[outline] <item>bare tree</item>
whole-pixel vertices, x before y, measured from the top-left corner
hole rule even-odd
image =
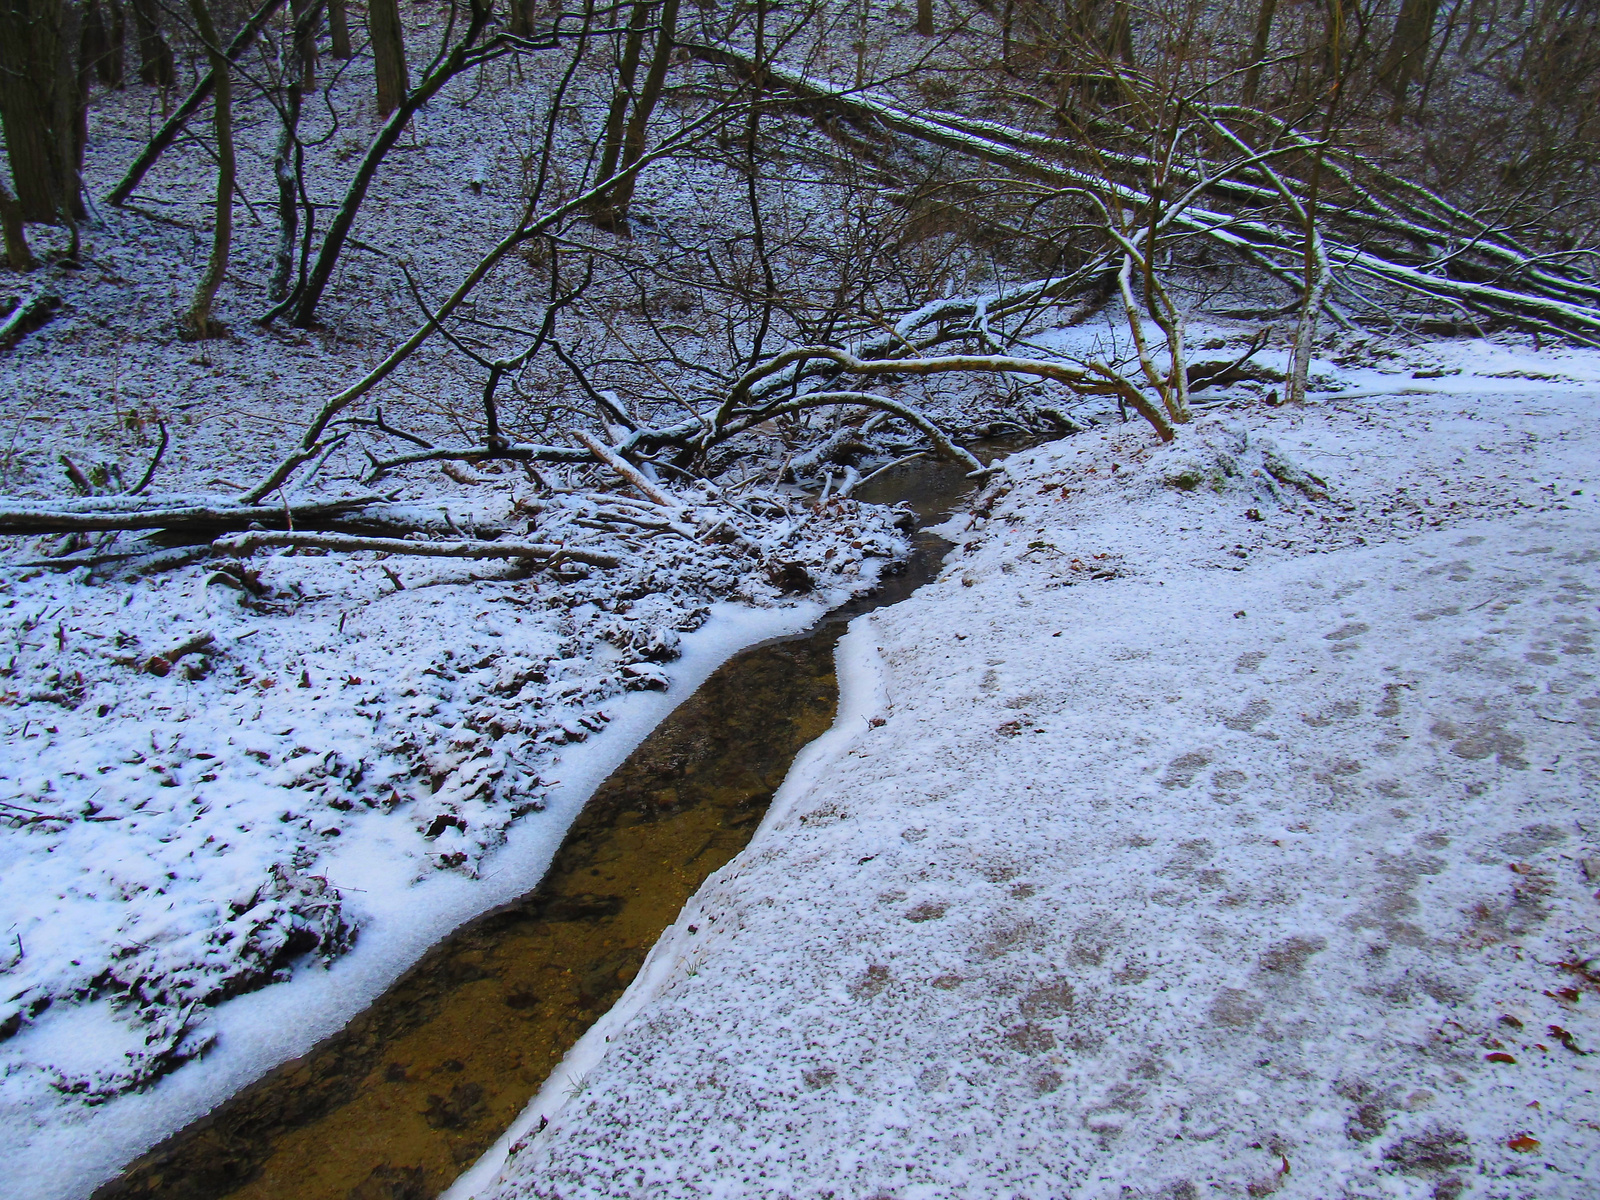
[[[100,0],[86,0],[80,46],[80,70],[93,72],[104,86],[115,89],[123,88],[125,63],[125,18],[121,4],[113,0],[103,5]]]
[[[645,152],[650,120],[660,98],[674,51],[679,0],[662,0],[659,12],[657,36],[648,71],[628,121],[623,143],[622,157],[618,167],[620,178],[609,196],[613,221],[620,224],[626,221],[628,207],[631,202],[638,175],[630,170]]]
[[[1388,51],[1379,69],[1379,76],[1394,96],[1392,119],[1398,121],[1404,110],[1407,91],[1411,85],[1426,69],[1440,0],[1402,0]]]
[[[0,181],[0,228],[3,232],[7,268],[21,272],[30,271],[37,265],[27,242],[21,206],[4,184]]]
[[[604,129],[598,176],[605,180],[614,175],[620,164],[624,150],[628,109],[634,98],[636,77],[652,7],[643,0],[637,0],[632,6],[628,26],[623,36],[613,93]],[[596,203],[593,210],[596,223],[604,227],[614,227],[618,222],[610,194],[606,192]]]
[[[119,182],[107,196],[107,202],[115,206],[121,206],[137,187],[145,174],[176,140],[188,122],[203,106],[217,83],[219,72],[209,68],[199,79],[183,102],[167,118],[141,151]],[[260,4],[228,43],[225,54],[227,63],[237,63],[269,23],[282,4],[284,0],[261,0]]]
[[[1271,43],[1272,28],[1276,12],[1277,0],[1259,0],[1254,27],[1253,40],[1242,86],[1242,102],[1249,107],[1257,103],[1262,72]]]
[[[297,136],[304,95],[310,88],[307,79],[310,69],[305,57],[307,44],[312,41],[307,31],[314,29],[320,18],[321,0],[308,0],[297,17],[290,35],[280,41],[277,106],[280,118],[279,136],[275,145],[272,165],[277,191],[279,230],[268,294],[270,301],[279,302],[289,297],[296,260],[296,247],[303,180],[304,147]]]
[[[304,283],[261,319],[270,320],[292,308],[292,322],[300,328],[310,327],[368,190],[389,151],[395,145],[412,116],[456,76],[507,54],[549,48],[575,38],[580,45],[586,44],[590,13],[576,33],[564,32],[558,23],[544,38],[511,40],[500,33],[485,40],[493,14],[489,0],[470,0],[466,26],[450,49],[435,59],[427,75],[409,92],[376,134],[355,173],[336,212]]]
[[[190,12],[205,48],[214,82],[213,95],[213,122],[218,166],[212,243],[206,267],[197,284],[190,303],[180,321],[180,329],[187,338],[204,339],[218,335],[223,330],[211,317],[214,299],[227,270],[232,238],[232,215],[236,174],[236,158],[233,138],[231,65],[217,32],[207,0],[189,0]]]
[[[349,29],[347,0],[329,0],[327,10],[330,41],[330,53],[333,58],[339,60],[347,60],[353,57]]]
[[[299,86],[303,92],[315,92],[317,87],[317,64],[318,58],[317,35],[321,20],[322,5],[321,0],[290,0],[295,51],[299,64]]]
[[[161,30],[159,5],[156,0],[128,0],[133,13],[140,59],[139,76],[143,83],[165,89],[172,87],[175,82],[175,74],[173,52]]]
[[[516,37],[529,37],[534,33],[535,23],[536,0],[509,0],[510,12],[510,30]]]
[[[574,48],[525,159],[528,208],[459,282],[406,278],[421,322],[364,376],[328,397],[291,449],[234,504],[207,509],[211,527],[243,528],[283,486],[334,463],[369,482],[419,465],[506,462],[614,472],[648,497],[658,477],[827,479],[864,455],[928,447],[975,470],[935,380],[965,376],[994,412],[1029,428],[1077,429],[1071,406],[1097,396],[1143,418],[1159,439],[1183,438],[1194,389],[1248,373],[1303,398],[1321,323],[1490,320],[1600,344],[1600,286],[1584,254],[1534,243],[1540,234],[1397,174],[1383,162],[1395,145],[1370,12],[1341,1],[1289,8],[1264,0],[1237,14],[1192,0],[1140,10],[1117,0],[1015,1],[932,44],[894,27],[896,72],[874,79],[862,54],[805,58],[837,32],[885,20],[868,5],[790,10],[759,0],[727,16],[703,10],[691,35],[679,32],[679,0],[590,7],[579,31],[570,13],[539,17],[530,6],[457,8],[438,55],[373,136],[314,256],[302,164],[318,151],[298,141],[305,36],[317,0],[295,0],[294,32],[281,43],[282,69],[263,84],[283,119],[274,160],[279,220],[269,294],[298,326],[315,320],[375,178],[417,109],[464,72],[553,45]],[[593,224],[625,232],[641,172],[674,155],[724,180],[716,220],[652,224],[649,237],[596,237]],[[1294,315],[1287,373],[1248,361],[1269,339],[1265,329],[1232,361],[1195,362],[1186,327],[1195,310],[1237,289],[1249,306],[1228,315]],[[451,408],[451,433],[399,402],[361,412],[356,407],[428,342],[481,382],[478,399]],[[469,297],[493,271],[548,269],[549,291],[526,325]],[[642,514],[604,506],[584,518],[693,539],[703,532],[665,488]],[[1067,354],[1035,334],[1093,314],[1109,315],[1115,334],[1102,350]],[[1497,42],[1493,60],[1542,89],[1572,78],[1555,49],[1513,52]],[[112,529],[120,516],[90,509],[16,512],[28,528]],[[613,40],[613,78],[568,103],[565,89],[594,64],[589,17]],[[355,532],[275,533],[263,543],[393,551]],[[542,551],[468,538],[425,554],[538,558]],[[198,520],[173,498],[150,497],[130,519],[147,526]],[[1425,86],[1449,36],[1440,36],[1408,78]],[[1581,0],[1539,0],[1542,12],[1565,11]],[[695,56],[673,93],[673,64]],[[1226,104],[1237,87],[1256,104]],[[675,121],[658,116],[672,93]]]
[[[81,33],[81,9],[69,0],[5,0],[0,10],[0,118],[4,123],[12,177],[24,221],[75,223],[85,215],[81,196],[82,128],[83,99],[77,57]]]
[[[404,45],[404,31],[397,0],[368,0],[368,24],[374,58],[377,103],[380,114],[387,117],[403,103],[409,86],[409,78]]]

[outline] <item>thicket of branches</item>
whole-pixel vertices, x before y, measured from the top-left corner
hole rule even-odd
[[[1600,33],[1585,0],[1263,0],[1247,6],[1116,0],[917,2],[912,10],[860,0],[748,2],[442,0],[421,32],[397,0],[258,0],[4,0],[0,12],[0,101],[12,182],[0,189],[9,267],[34,271],[41,226],[57,226],[56,258],[71,261],[97,211],[126,203],[161,156],[206,153],[215,168],[209,256],[176,323],[189,339],[214,339],[242,321],[313,327],[364,301],[337,282],[373,185],[418,112],[461,83],[523,92],[534,109],[520,219],[484,234],[481,258],[459,278],[422,278],[394,259],[415,303],[416,325],[369,371],[326,399],[269,471],[233,499],[146,495],[156,463],[133,488],[76,477],[79,501],[5,505],[0,532],[80,532],[124,528],[238,529],[297,517],[279,494],[290,482],[341,469],[371,484],[418,464],[516,462],[544,487],[622,479],[672,516],[675,477],[746,478],[755,469],[806,479],[879,455],[929,448],[979,469],[925,397],[955,380],[1016,397],[1014,420],[1071,428],[1077,398],[1110,395],[1170,440],[1191,417],[1191,393],[1253,371],[1246,354],[1198,362],[1185,331],[1196,311],[1281,323],[1290,330],[1283,399],[1302,400],[1319,329],[1330,322],[1470,333],[1510,327],[1553,339],[1599,345]],[[273,168],[276,245],[260,311],[217,313],[238,196],[233,116],[241,103],[269,105],[278,128]],[[427,343],[446,343],[480,380],[479,400],[453,440],[369,401],[376,387]],[[164,120],[107,196],[84,194],[85,110],[101,89],[156,88]],[[312,203],[329,155],[303,128],[308,98],[333,107],[327,79],[368,59],[378,121],[332,205]],[[1067,358],[1033,336],[1110,308],[1125,331],[1125,351]],[[501,270],[538,271],[546,297],[535,312],[497,313],[475,299],[480,283]],[[42,291],[5,318],[0,348],[51,317]],[[333,529],[361,521],[360,504],[301,506],[298,524]],[[673,179],[715,184],[712,211],[685,211]]]

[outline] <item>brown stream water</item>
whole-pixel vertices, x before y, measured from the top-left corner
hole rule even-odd
[[[525,1106],[574,1042],[619,998],[656,940],[707,876],[744,848],[799,749],[830,727],[837,703],[833,648],[851,617],[904,598],[936,574],[947,543],[919,533],[912,559],[873,594],[835,611],[809,632],[747,649],[724,664],[661,724],[602,785],[574,822],[543,881],[525,897],[464,925],[431,951],[343,1030],[273,1072],[140,1158],[96,1192],[94,1200],[431,1200],[487,1149]],[[956,465],[922,459],[887,472],[858,493],[862,499],[909,502],[923,519],[943,517],[971,488]]]

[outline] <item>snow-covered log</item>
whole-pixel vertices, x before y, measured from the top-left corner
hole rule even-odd
[[[44,292],[20,304],[0,324],[0,352],[8,351],[21,341],[27,334],[47,323],[56,313],[63,304],[59,296]]]
[[[117,530],[242,528],[252,524],[277,525],[345,516],[390,499],[376,494],[282,505],[240,505],[221,498],[103,496],[46,504],[0,501],[0,534],[44,534]]]
[[[599,567],[615,567],[621,560],[616,556],[582,548],[550,543],[464,539],[437,542],[328,533],[285,531],[249,531],[217,538],[212,544],[215,549],[228,554],[245,555],[264,547],[289,547],[349,552],[370,551],[394,555],[480,559],[513,559],[534,561],[546,566],[569,560]]]
[[[573,435],[599,460],[609,466],[643,495],[656,504],[669,509],[680,507],[676,499],[660,486],[650,480],[618,454],[586,432],[578,431]]]

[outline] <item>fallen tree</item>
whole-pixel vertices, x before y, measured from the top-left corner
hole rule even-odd
[[[0,353],[13,348],[28,334],[48,323],[61,308],[62,300],[54,294],[41,293],[17,305],[0,323]]]
[[[174,497],[88,508],[15,504],[0,513],[0,532],[29,533],[154,529],[242,531],[225,546],[320,546],[324,549],[379,549],[373,530],[350,528],[373,499],[269,504],[308,462],[322,462],[357,436],[368,458],[367,481],[422,463],[606,466],[660,510],[645,516],[591,515],[583,519],[690,537],[697,527],[654,481],[655,467],[707,477],[749,451],[750,436],[831,408],[833,427],[893,422],[978,477],[983,466],[920,406],[890,392],[904,381],[952,375],[1044,383],[1074,398],[1109,395],[1169,442],[1190,418],[1190,389],[1239,378],[1267,338],[1264,330],[1236,360],[1191,363],[1183,310],[1164,282],[1173,247],[1209,242],[1299,294],[1276,312],[1300,311],[1287,382],[1291,399],[1302,394],[1318,313],[1391,316],[1392,300],[1363,292],[1364,283],[1568,339],[1600,344],[1600,287],[1482,219],[1342,146],[1331,145],[1276,118],[1194,97],[1147,96],[1146,129],[1110,113],[1101,117],[1102,138],[1091,145],[957,112],[909,107],[871,88],[850,88],[726,46],[687,45],[691,55],[740,77],[738,96],[714,100],[649,149],[541,210],[536,190],[522,215],[438,304],[430,304],[407,276],[424,320],[370,371],[323,402],[289,452],[237,500],[188,503]],[[1073,265],[1052,277],[963,297],[947,297],[875,322],[877,331],[834,343],[792,341],[765,354],[766,317],[749,361],[706,365],[701,373],[719,381],[645,419],[595,385],[555,338],[557,315],[577,301],[595,273],[593,251],[584,282],[561,292],[552,266],[552,296],[536,332],[524,347],[496,358],[473,349],[461,333],[468,296],[516,248],[555,238],[647,168],[766,108],[797,105],[842,116],[863,129],[1001,169],[999,181],[1028,204],[1067,206],[1074,214],[1060,237],[1076,239]],[[486,372],[479,421],[444,444],[383,416],[349,411],[437,333]],[[597,429],[530,441],[507,436],[496,388],[548,349],[570,369],[590,401]],[[1119,358],[1022,352],[1025,331],[1044,313],[1079,296],[1119,304],[1132,349]],[[430,95],[459,70],[513,49],[552,46],[564,37],[558,25],[539,43],[492,31],[488,10],[474,3],[468,27],[413,95]],[[399,110],[377,137],[326,245],[331,255],[405,114]],[[478,540],[460,556],[537,558],[550,548],[517,553],[508,542]],[[1058,428],[1073,428],[1066,404],[1048,399],[1036,409]],[[299,303],[316,303],[320,267]],[[338,531],[304,529],[319,520],[341,522]],[[470,547],[459,539],[417,545]]]
[[[288,547],[326,551],[373,552],[389,555],[475,559],[517,559],[549,567],[569,560],[597,567],[616,567],[620,560],[617,556],[577,547],[511,540],[491,541],[472,539],[434,541],[358,536],[335,533],[252,531],[219,537],[212,544],[216,551],[226,554],[243,556],[265,547]]]
[[[27,535],[123,530],[161,530],[183,532],[245,528],[250,525],[301,525],[331,518],[351,516],[371,507],[391,501],[393,497],[370,494],[361,496],[270,505],[244,505],[222,497],[134,496],[104,496],[49,503],[0,502],[0,534]]]
[[[1293,286],[1306,252],[1304,234],[1290,221],[1274,222],[1263,212],[1287,199],[1314,213],[1333,281],[1346,301],[1380,320],[1388,315],[1384,302],[1364,296],[1356,281],[1367,281],[1554,337],[1600,346],[1600,283],[1561,268],[1511,235],[1347,147],[1322,144],[1317,138],[1253,110],[1192,100],[1183,106],[1182,126],[1165,139],[1172,147],[1187,141],[1196,151],[1163,156],[1113,148],[1117,140],[1148,144],[1151,131],[1112,128],[1100,146],[1057,138],[962,114],[904,106],[872,90],[846,87],[727,47],[695,45],[690,52],[775,92],[912,140],[1002,168],[1012,177],[1065,189],[1093,191],[1132,207],[1151,225],[1178,229],[1221,245]],[[1271,160],[1321,152],[1328,180],[1314,204],[1308,182],[1271,166]],[[1217,167],[1210,164],[1223,155],[1237,156]],[[1152,179],[1172,188],[1164,196]]]

